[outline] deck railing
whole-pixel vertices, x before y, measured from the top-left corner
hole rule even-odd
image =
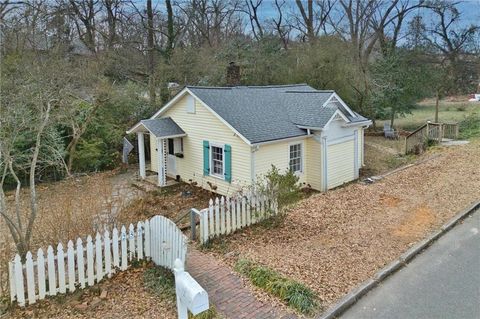
[[[458,138],[459,129],[458,127],[458,123],[435,123],[427,122],[427,123],[418,128],[410,134],[406,136],[405,143],[405,150],[406,154],[414,152],[418,153],[424,150],[429,141],[430,141],[436,144],[441,142],[444,138],[453,139]]]

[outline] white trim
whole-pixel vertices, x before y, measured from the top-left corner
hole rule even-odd
[[[347,127],[358,126],[368,125],[368,126],[372,124],[372,121],[370,120],[365,120],[367,121],[357,122],[352,122],[344,124],[343,127]]]
[[[225,180],[225,144],[213,142],[209,142],[209,162],[210,160],[209,166],[210,164],[209,176],[217,178],[223,180]],[[222,175],[217,174],[213,173],[214,169],[213,160],[213,152],[212,147],[222,148]]]
[[[254,146],[252,147],[251,148],[251,164],[250,162],[251,178],[252,184],[254,185],[256,181],[256,177],[255,170],[256,170],[255,165],[256,153],[259,149],[259,146]]]
[[[166,139],[169,138],[184,137],[188,135],[186,133],[173,135],[166,136],[162,136],[158,137],[142,123],[140,122],[138,122],[133,128],[125,132],[128,134],[135,133],[140,133],[135,130],[140,126],[141,126],[146,130],[144,131],[139,131],[142,132],[147,132],[152,135],[158,138]]]
[[[354,134],[349,134],[351,135],[346,135],[341,137],[330,140],[327,140],[327,144],[330,145],[328,146],[338,144],[353,140],[354,138]]]
[[[185,88],[181,90],[178,94],[159,110],[151,117],[150,118],[150,119],[154,119],[156,118],[167,110],[177,102],[180,98],[184,96],[184,94],[188,91],[186,86]]]
[[[354,177],[355,179],[359,178],[359,160],[358,156],[359,151],[358,142],[358,130],[355,130],[354,133]]]
[[[286,142],[298,140],[303,140],[311,137],[315,135],[312,134],[310,135],[304,135],[293,137],[280,139],[262,142],[251,144],[251,146],[259,146],[277,143],[282,142]]]
[[[126,134],[137,133],[135,130],[136,130],[139,125],[141,125],[145,127],[141,122],[141,121],[137,123],[132,127],[132,128],[126,131]]]
[[[323,158],[322,177],[322,191],[326,192],[328,189],[328,146],[327,137],[325,136],[326,137],[322,137],[322,146]]]
[[[185,133],[183,134],[179,134],[175,135],[163,136],[159,138],[161,138],[165,139],[174,138],[186,137],[188,135]]]
[[[336,115],[340,115],[345,122],[348,123],[349,121],[347,117],[339,110],[336,110],[335,112],[329,120],[324,126],[324,128],[327,128],[331,122],[335,119]]]
[[[165,156],[165,140],[166,139],[157,137],[156,139],[157,153],[157,166],[158,164],[157,170],[158,186],[162,187],[166,185],[166,177]]]
[[[288,143],[288,170],[290,170],[291,152],[290,147],[294,145],[300,145],[300,170],[298,171],[292,172],[297,175],[301,175],[305,173],[304,169],[305,167],[305,162],[304,164],[305,156],[305,150],[304,152],[305,145],[304,141],[300,141],[298,142],[292,142]]]
[[[351,116],[356,117],[355,113],[351,110],[349,106],[340,98],[336,92],[333,92],[332,94],[322,106],[323,107],[324,107],[335,97],[336,100],[343,105],[345,109],[349,112]]]
[[[172,107],[174,103],[187,92],[200,102],[201,104],[215,116],[225,125],[229,128],[248,145],[252,145],[252,143],[234,128],[217,113],[204,102],[190,90],[186,87],[178,94],[161,109],[150,118],[153,119],[159,116],[164,113],[170,108]]]
[[[139,174],[142,180],[146,178],[146,171],[145,152],[144,137],[144,133],[142,132],[137,132],[138,151],[139,159]]]
[[[296,126],[301,129],[312,130],[316,130],[320,131],[324,129],[320,127],[307,126],[299,125]]]

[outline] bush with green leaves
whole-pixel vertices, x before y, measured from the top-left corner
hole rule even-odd
[[[169,270],[163,267],[158,266],[147,269],[144,273],[144,283],[147,289],[153,293],[159,296],[169,300],[175,303],[176,298],[175,285],[175,281],[173,273]]]
[[[312,314],[317,310],[319,306],[317,298],[314,292],[303,284],[283,276],[277,272],[264,266],[255,263],[247,259],[239,259],[235,266],[235,270],[249,278],[250,281],[256,286],[279,298],[286,303],[289,307],[293,308],[303,314],[307,315]]]
[[[473,113],[467,117],[459,123],[459,138],[464,139],[468,139],[476,137],[480,137],[480,113]]]
[[[168,300],[174,304],[176,300],[175,279],[173,273],[169,269],[162,267],[156,266],[148,269],[144,272],[144,278],[143,276],[144,283],[148,290],[157,295]],[[203,312],[194,316],[190,312],[188,315],[190,319],[210,319],[219,318],[215,307],[210,303],[210,308]]]
[[[276,166],[272,165],[270,170],[264,175],[260,176],[257,180],[256,187],[257,191],[265,195],[269,198],[277,198],[279,209],[280,209],[301,199],[301,194],[300,190],[299,177],[289,170],[282,173],[280,171]]]

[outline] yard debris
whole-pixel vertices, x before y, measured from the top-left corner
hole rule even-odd
[[[465,207],[478,200],[480,191],[480,170],[478,166],[480,155],[480,139],[463,147],[441,149],[441,156],[436,156],[415,166],[396,172],[370,185],[356,183],[321,194],[313,195],[290,210],[282,224],[275,228],[268,228],[258,225],[224,238],[221,251],[212,252],[233,267],[238,257],[228,252],[234,252],[277,271],[288,277],[306,284],[317,293],[322,303],[327,307],[404,252],[414,243],[424,238]],[[437,148],[426,155],[440,150]]]

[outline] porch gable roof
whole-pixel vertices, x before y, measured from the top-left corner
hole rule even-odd
[[[147,131],[153,135],[158,138],[168,138],[186,136],[186,134],[183,130],[174,120],[169,117],[164,118],[158,118],[154,119],[142,120],[133,127],[127,132],[128,134],[133,133],[139,132],[143,132]]]

